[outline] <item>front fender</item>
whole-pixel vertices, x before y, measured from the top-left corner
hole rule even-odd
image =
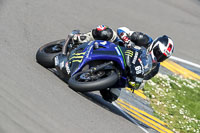
[[[68,81],[69,77],[70,79],[71,72],[69,68],[69,64],[68,61],[67,56],[63,54],[60,54],[54,58],[55,66],[55,67],[60,78],[64,80],[64,81]]]

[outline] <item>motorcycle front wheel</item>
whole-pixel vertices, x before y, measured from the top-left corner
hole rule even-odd
[[[81,92],[86,92],[100,90],[105,89],[114,85],[118,80],[118,74],[113,70],[105,70],[107,71],[101,70],[103,71],[98,71],[94,73],[91,74],[91,73],[87,71],[83,71],[76,74],[71,77],[68,82],[69,87],[76,91]]]

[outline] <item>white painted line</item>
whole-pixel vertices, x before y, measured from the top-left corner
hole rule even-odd
[[[128,118],[130,119],[128,120],[130,120],[134,123],[141,129],[146,133],[150,133],[149,132],[138,124],[136,120],[135,120],[126,113],[114,102],[111,103],[116,107]]]
[[[200,65],[186,60],[176,57],[172,56],[171,55],[170,59],[182,62],[183,63],[193,66],[197,68],[200,68]]]

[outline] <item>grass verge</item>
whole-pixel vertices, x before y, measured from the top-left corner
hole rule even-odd
[[[162,120],[168,124],[169,128],[175,132],[185,133],[192,132],[199,133],[200,131],[200,81],[197,80],[185,79],[179,76],[170,76],[159,74],[157,74],[157,75],[146,83],[144,89],[144,94],[150,99],[151,105],[155,112],[155,114],[158,118]]]

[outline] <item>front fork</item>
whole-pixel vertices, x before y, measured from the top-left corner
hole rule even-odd
[[[68,82],[68,81],[70,77],[71,73],[68,62],[68,57],[70,52],[72,48],[70,46],[70,41],[72,40],[73,34],[72,34],[68,35],[68,36],[64,45],[63,46],[62,50],[62,54],[57,55],[54,59],[55,65],[55,67],[57,71],[59,77],[66,82]]]

